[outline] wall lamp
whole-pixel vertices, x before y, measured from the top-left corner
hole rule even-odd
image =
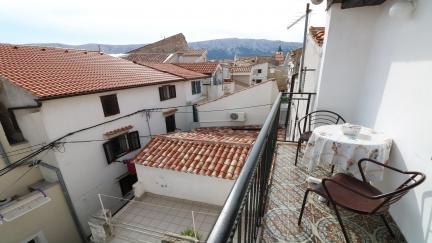
[[[389,10],[389,15],[394,18],[401,19],[406,19],[410,17],[414,11],[416,7],[416,5],[415,0],[396,0],[392,5]]]

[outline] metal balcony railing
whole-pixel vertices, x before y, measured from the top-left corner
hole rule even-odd
[[[297,121],[306,114],[311,111],[313,100],[315,93],[280,93],[273,105],[240,174],[233,187],[217,220],[206,242],[216,243],[235,242],[253,242],[257,241],[259,229],[261,226],[267,201],[267,197],[270,177],[278,134],[284,136],[283,141],[294,141],[299,136],[298,131],[303,129],[298,129]]]
[[[279,94],[262,128],[243,168],[231,191],[219,216],[208,238],[207,242],[223,243],[228,242],[252,242],[256,241],[258,234],[258,230],[261,225],[267,198],[269,179],[278,134],[280,107],[282,94]]]

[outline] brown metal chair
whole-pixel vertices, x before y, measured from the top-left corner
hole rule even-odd
[[[370,159],[361,159],[358,164],[362,179],[361,181],[352,176],[340,173],[336,174],[329,178],[324,178],[321,183],[308,187],[305,193],[303,202],[298,221],[298,225],[300,225],[308,195],[310,191],[314,192],[327,199],[333,208],[335,212],[343,233],[346,242],[350,241],[338,210],[337,206],[360,214],[371,215],[377,215],[381,217],[388,230],[392,237],[395,237],[384,215],[388,210],[391,204],[396,202],[410,190],[423,182],[426,177],[423,173],[417,172],[402,171],[395,168]],[[371,185],[366,179],[362,166],[363,162],[370,162],[410,177],[400,185],[395,191],[388,193],[383,193]]]
[[[303,142],[307,142],[312,134],[312,130],[316,127],[326,125],[330,125],[334,124],[345,123],[345,119],[340,115],[332,111],[324,110],[318,110],[313,112],[312,112],[301,118],[297,122],[297,126],[300,134],[299,139],[297,143],[297,148],[295,160],[295,166],[297,165],[298,157],[301,146]],[[303,131],[301,126],[303,122]]]

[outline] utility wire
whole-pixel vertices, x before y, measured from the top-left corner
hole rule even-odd
[[[14,150],[5,152],[4,153],[0,153],[0,156],[6,156],[11,155],[16,152],[22,151],[23,150],[27,150],[33,147],[40,146],[41,146],[46,143],[39,143],[41,144],[32,145],[19,149]]]
[[[54,140],[43,146],[37,150],[18,160],[8,165],[0,170],[0,177],[17,167],[25,163],[32,158],[36,156],[46,150],[51,149],[59,142],[65,138],[78,133],[97,127],[128,117],[144,112],[156,112],[168,109],[183,108],[187,107],[191,107],[194,105],[183,105],[179,106],[163,107],[153,108],[149,108],[141,109],[131,113],[100,123],[87,127],[70,132]],[[224,111],[229,110],[243,109],[271,105],[266,103],[265,105],[261,105],[245,107],[241,107],[225,109],[215,110],[210,110],[198,111],[201,112]]]

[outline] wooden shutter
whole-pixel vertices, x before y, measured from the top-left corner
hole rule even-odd
[[[138,131],[133,131],[135,132],[128,133],[127,136],[129,146],[129,150],[132,151],[141,148],[140,140]]]
[[[176,96],[176,92],[175,85],[171,85],[167,87],[169,87],[169,97],[171,98],[175,98]]]
[[[165,99],[164,92],[162,91],[164,91],[163,87],[164,89],[163,85],[162,87],[159,87],[159,89],[160,101],[164,101]]]
[[[108,164],[112,163],[115,159],[115,155],[112,150],[111,141],[110,141],[103,143],[103,147],[104,149],[105,155],[107,159]]]
[[[102,96],[100,97],[104,114],[105,117],[114,115],[120,113],[118,102],[116,94],[114,94],[110,95]]]
[[[174,114],[166,117],[165,116],[166,128],[167,133],[174,132],[176,128],[175,120],[175,116]]]
[[[192,109],[193,107],[193,121],[195,122],[199,122],[198,109],[197,111],[196,105],[193,105]]]
[[[196,86],[197,93],[196,91],[197,94],[201,93],[201,81],[197,81],[196,83],[197,87]]]

